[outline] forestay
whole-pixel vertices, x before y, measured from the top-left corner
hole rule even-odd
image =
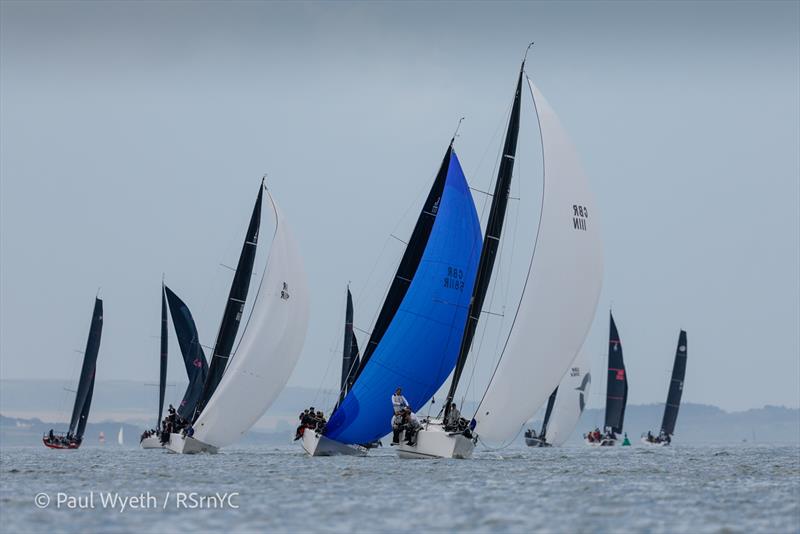
[[[228,366],[214,394],[194,424],[196,439],[212,446],[223,447],[236,441],[261,417],[284,387],[299,357],[304,341],[308,323],[309,299],[306,277],[296,243],[278,207],[269,194],[276,220],[276,228],[263,277],[248,321],[234,357]]]
[[[517,311],[506,344],[489,386],[476,414],[477,432],[486,441],[501,441],[513,438],[544,402],[559,382],[582,345],[594,316],[602,281],[602,255],[599,222],[594,199],[579,163],[576,151],[559,122],[557,117],[537,88],[528,80],[537,114],[541,134],[544,166],[544,186],[538,235],[533,227],[528,233],[535,242],[535,248]]]

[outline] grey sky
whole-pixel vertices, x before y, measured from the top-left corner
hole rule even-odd
[[[684,400],[737,409],[770,404],[800,405],[800,205],[799,3],[755,3],[378,3],[12,3],[0,3],[0,373],[3,378],[62,378],[72,375],[87,332],[92,299],[99,285],[105,300],[105,329],[97,377],[151,381],[156,377],[160,273],[193,310],[205,344],[213,342],[231,274],[220,263],[234,264],[261,174],[269,173],[269,185],[299,238],[311,285],[312,316],[305,348],[290,385],[334,385],[336,373],[328,369],[341,329],[345,284],[351,279],[356,300],[356,322],[367,328],[379,305],[379,289],[392,275],[390,232],[407,235],[407,212],[430,183],[459,117],[466,116],[456,147],[469,180],[481,189],[494,177],[492,163],[521,56],[529,40],[537,41],[527,69],[557,111],[579,150],[602,212],[606,262],[603,296],[587,346],[594,355],[605,352],[610,302],[621,331],[631,383],[630,402],[663,402],[679,327],[689,331],[690,357]]]

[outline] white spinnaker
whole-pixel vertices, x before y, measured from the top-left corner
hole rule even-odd
[[[532,82],[528,79],[540,127],[544,166],[544,187],[538,236],[533,228],[528,235],[536,235],[534,253],[511,330],[499,362],[476,414],[476,431],[485,441],[498,442],[512,439],[550,395],[565,373],[581,347],[594,317],[602,282],[602,248],[598,216],[595,201],[579,163],[577,153],[554,112]]]
[[[276,228],[262,281],[250,316],[238,347],[217,388],[207,405],[194,424],[195,438],[204,443],[218,447],[226,446],[238,440],[263,415],[284,387],[299,357],[304,343],[309,318],[309,299],[306,277],[295,241],[279,209],[270,195],[276,219]]]
[[[586,403],[588,402],[591,383],[590,364],[587,351],[583,349],[572,364],[559,385],[556,399],[546,431],[547,442],[554,446],[561,446],[567,441],[577,425]]]

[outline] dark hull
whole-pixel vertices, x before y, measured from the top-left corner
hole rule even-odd
[[[530,447],[551,447],[552,445],[544,441],[539,438],[527,438],[526,436],[525,440],[526,444]]]
[[[81,443],[80,442],[72,441],[66,444],[58,442],[53,442],[49,441],[45,436],[42,440],[44,445],[48,448],[53,449],[61,449],[74,450],[79,448]]]

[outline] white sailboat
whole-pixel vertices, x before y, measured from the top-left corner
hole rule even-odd
[[[118,444],[120,445],[124,445],[124,434],[123,427],[121,426],[118,433],[117,440]]]
[[[578,354],[594,317],[602,282],[602,250],[596,204],[578,160],[577,153],[554,112],[538,89],[525,74],[523,59],[498,179],[507,178],[505,187],[496,187],[483,246],[497,248],[501,228],[493,218],[496,205],[507,200],[516,147],[523,79],[527,81],[540,131],[544,165],[542,204],[539,225],[522,231],[535,245],[512,325],[497,365],[469,429],[448,430],[441,419],[430,420],[419,432],[416,446],[400,445],[400,457],[435,458],[469,457],[477,435],[483,440],[498,442],[513,439],[549,396]],[[466,338],[445,407],[445,421],[453,399],[459,376],[472,341]],[[491,265],[484,264],[482,256],[476,287],[488,286],[489,281],[480,278],[483,273],[491,273]],[[476,327],[481,310],[471,306],[469,316]]]
[[[576,427],[588,400],[591,382],[590,364],[587,351],[582,351],[575,360],[557,388],[553,393],[553,403],[545,417],[542,428],[538,436],[525,434],[526,444],[537,447],[546,446],[561,446],[568,440]]]
[[[216,452],[220,448],[234,443],[261,417],[284,387],[299,357],[305,338],[308,323],[309,299],[305,273],[295,240],[280,210],[269,193],[267,193],[274,214],[276,226],[262,279],[256,295],[252,310],[237,348],[230,357],[218,384],[187,432],[171,434],[167,450],[178,453]]]

